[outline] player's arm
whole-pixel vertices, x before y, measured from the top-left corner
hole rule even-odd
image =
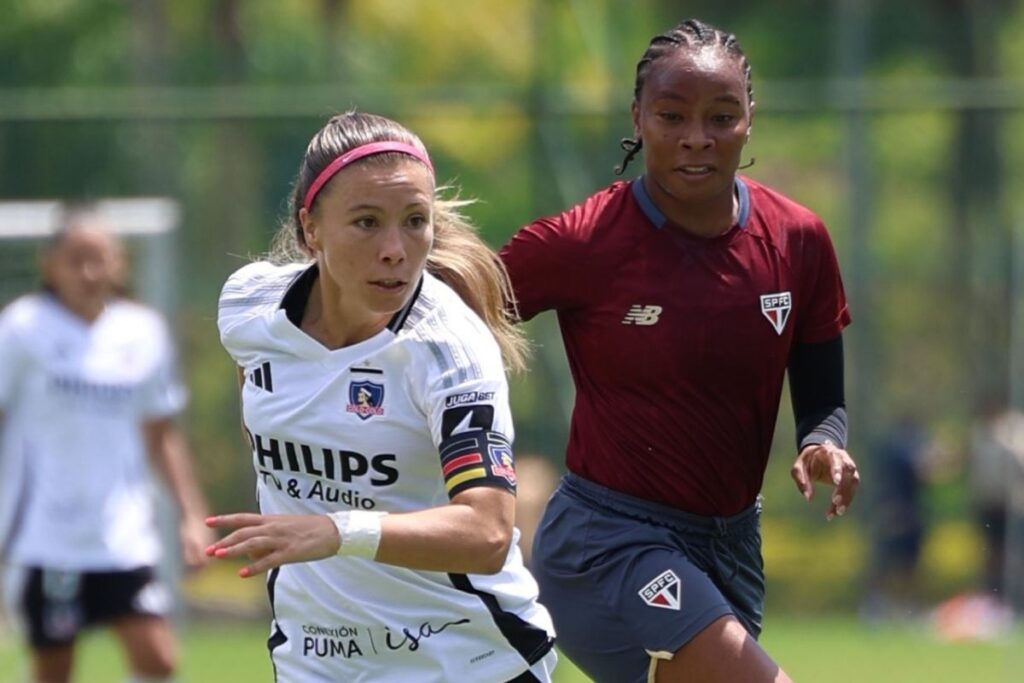
[[[28,346],[15,323],[11,305],[0,314],[0,439],[4,438],[6,423],[5,416],[21,399],[20,390],[22,376],[35,370],[31,356],[27,352]],[[0,564],[13,539],[20,508],[26,503],[26,496],[30,491],[30,484],[25,478],[28,472],[26,456],[22,449],[0,449]]]
[[[511,424],[504,381],[492,381],[440,392],[433,403],[432,423],[438,446],[439,463],[449,504],[421,511],[387,516],[381,520],[382,534],[376,556],[377,561],[426,570],[471,573],[496,573],[502,568],[512,542],[517,478],[511,440]],[[345,542],[345,532],[341,528],[342,546]]]
[[[244,368],[240,366],[236,366],[239,395],[240,423],[243,440],[248,448],[251,450],[252,446],[250,435],[245,425],[243,412],[242,414],[241,396],[245,381],[245,373]]]
[[[582,253],[587,242],[578,227],[586,222],[585,214],[579,206],[560,215],[537,220],[517,231],[498,252],[510,280],[515,301],[512,315],[523,322],[529,320],[542,311],[573,308],[592,297],[596,283],[588,271],[592,259]],[[567,270],[571,272],[571,276],[566,277]]]
[[[512,541],[515,512],[516,473],[510,441],[503,432],[492,429],[491,405],[474,404],[446,410],[442,429],[445,436],[440,444],[440,464],[450,502],[446,505],[421,511],[387,516],[381,519],[382,533],[376,559],[382,562],[426,570],[484,574],[497,572],[502,568]],[[461,430],[452,426],[460,423],[471,428]],[[342,529],[341,536],[344,546],[345,534]]]
[[[840,334],[833,339],[818,343],[797,343],[792,352],[788,368],[791,397],[797,432],[798,456],[791,470],[791,475],[805,499],[812,500],[815,483],[831,484],[833,488],[830,504],[825,515],[828,519],[844,514],[851,502],[859,485],[860,477],[856,464],[846,451],[847,433],[847,417],[845,408],[842,339]]]
[[[13,475],[7,471],[9,465],[3,449],[0,449],[0,491],[6,495],[14,492],[8,490],[13,485],[8,482],[9,478],[13,482]],[[0,507],[0,564],[3,563],[5,549],[8,544],[8,540],[7,535],[9,531],[5,522],[4,516],[5,510]],[[4,422],[4,412],[0,409],[0,442],[3,438]]]
[[[414,512],[375,516],[379,524],[379,545],[371,558],[379,562],[420,570],[461,573],[494,574],[502,568],[511,543],[514,514],[514,496],[506,491],[481,487],[460,494],[447,505]],[[236,529],[227,536],[209,547],[206,554],[219,558],[249,557],[252,561],[238,573],[243,577],[249,577],[285,564],[319,560],[335,556],[350,541],[327,515],[262,515],[251,512],[211,517],[207,523],[214,528]]]
[[[515,497],[510,452],[501,451],[507,456],[494,468],[484,462],[481,467],[449,468],[457,482],[449,487],[451,498],[449,504],[414,512],[387,514],[359,511],[350,511],[342,524],[325,515],[265,515],[245,513],[212,517],[207,522],[211,527],[236,529],[206,550],[208,555],[223,558],[247,556],[253,561],[239,572],[241,576],[248,577],[284,564],[324,559],[339,554],[355,554],[384,563],[420,570],[482,574],[496,573],[502,568],[512,541]],[[460,441],[466,447],[475,438],[488,436],[481,429]],[[454,455],[461,458],[478,454]]]
[[[500,572],[513,539],[516,476],[509,434],[511,424],[503,382],[442,389],[431,404],[431,419],[438,446],[439,466],[450,501],[446,504],[418,511],[387,514],[358,510],[322,515],[273,515],[241,514],[217,516],[208,520],[209,526],[236,530],[206,550],[209,555],[221,558],[247,556],[254,561],[240,572],[246,577],[286,563],[320,560],[338,554],[370,558],[380,562],[419,570],[483,574]],[[495,365],[501,361],[496,355],[491,364]]]
[[[196,568],[205,563],[204,549],[213,537],[204,522],[207,512],[207,506],[193,471],[191,455],[186,437],[171,416],[147,420],[142,424],[148,453],[155,467],[164,480],[180,512],[179,527],[182,544],[183,558],[187,567]]]
[[[477,487],[458,494],[448,505],[416,512],[392,515],[382,518],[382,534],[375,560],[384,563],[424,570],[463,573],[492,574],[502,569],[512,541],[513,532],[515,497],[509,491],[487,487]]]

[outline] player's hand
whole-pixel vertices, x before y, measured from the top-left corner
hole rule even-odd
[[[334,556],[340,547],[340,539],[334,523],[325,515],[264,515],[252,513],[239,513],[209,517],[206,521],[208,527],[222,529],[235,529],[229,535],[206,548],[206,555],[222,559],[246,556],[253,562],[239,570],[240,577],[246,578],[286,564],[318,560]]]
[[[195,571],[205,566],[209,562],[205,549],[215,541],[215,534],[206,526],[201,518],[193,517],[187,517],[182,519],[179,525],[179,536],[181,545],[182,557],[186,571]]]
[[[856,464],[847,452],[830,442],[806,446],[799,454],[790,472],[799,490],[808,501],[813,499],[815,483],[831,484],[833,487],[830,504],[826,513],[826,519],[830,520],[845,513],[852,501],[859,485],[860,477]]]

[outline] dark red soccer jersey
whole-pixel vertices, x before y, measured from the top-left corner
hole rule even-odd
[[[618,182],[558,216],[538,220],[519,231],[500,252],[511,278],[524,321],[547,309],[556,310],[576,390],[567,454],[569,470],[612,489],[702,515],[732,515],[752,504],[760,490],[770,450],[788,358],[795,342],[822,342],[836,337],[850,320],[836,257],[824,224],[812,211],[745,177],[736,181],[740,204],[738,223],[727,233],[711,239],[693,237],[672,226],[649,198],[641,181]]]

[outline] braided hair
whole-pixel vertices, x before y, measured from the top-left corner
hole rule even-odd
[[[751,67],[735,35],[695,19],[689,19],[682,22],[669,31],[654,37],[636,67],[636,75],[634,91],[634,101],[639,102],[644,84],[653,63],[679,49],[692,48],[716,47],[725,50],[726,54],[738,59],[743,70],[747,91],[748,103],[752,108],[754,104]],[[639,136],[633,138],[623,138],[619,144],[626,153],[621,164],[614,168],[615,175],[622,175],[630,162],[642,148],[642,141]]]

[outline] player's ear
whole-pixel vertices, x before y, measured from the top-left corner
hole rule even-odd
[[[299,209],[299,215],[298,215],[302,230],[303,238],[306,245],[311,251],[319,251],[320,247],[317,235],[316,223],[312,215],[305,207]]]

